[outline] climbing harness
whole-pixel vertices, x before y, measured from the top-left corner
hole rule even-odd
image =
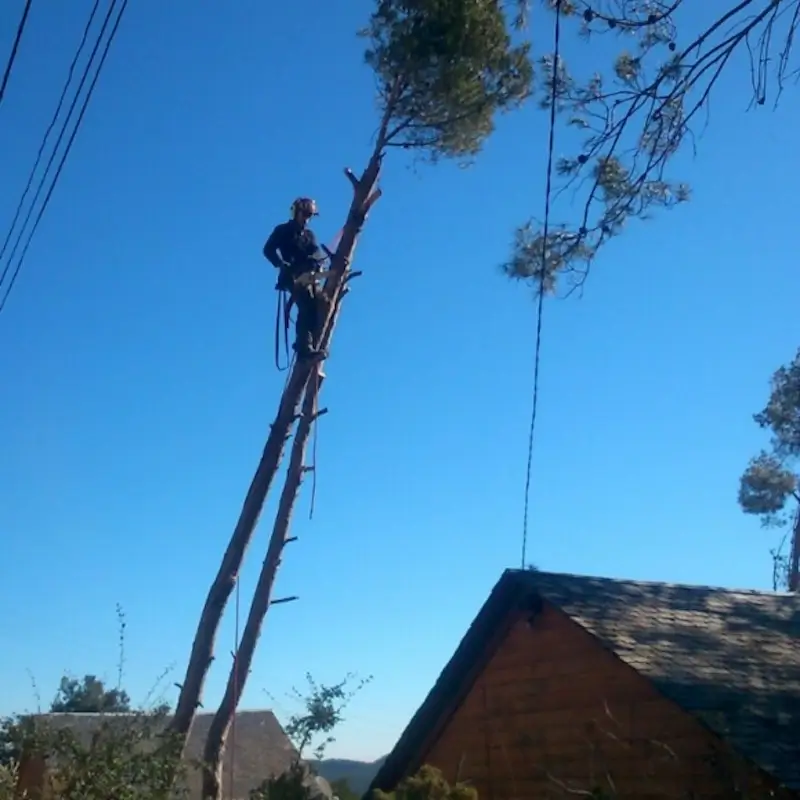
[[[321,283],[327,279],[329,271],[322,266],[327,262],[331,262],[342,235],[344,229],[340,229],[332,241],[330,246],[322,245],[317,256],[313,260],[317,263],[315,268],[291,280],[285,274],[280,274],[276,283],[277,302],[275,322],[274,353],[275,366],[278,371],[286,371],[291,365],[289,354],[289,330],[291,326],[291,311],[294,304],[290,289],[292,282],[301,286]],[[297,204],[308,202],[312,204],[313,209],[316,214],[316,205],[313,200],[306,198],[300,198],[291,205],[293,213]],[[285,365],[281,366],[280,360],[281,342],[281,329],[283,333],[283,347],[285,358]]]

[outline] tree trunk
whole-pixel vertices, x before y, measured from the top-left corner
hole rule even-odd
[[[226,606],[232,592],[248,546],[251,540],[265,500],[281,460],[286,442],[289,438],[303,392],[311,371],[311,365],[301,362],[295,366],[281,401],[277,416],[272,426],[259,463],[250,485],[237,523],[203,608],[194,640],[184,680],[181,686],[175,713],[170,724],[170,732],[179,736],[183,747],[190,730],[196,710],[200,704],[205,680],[212,661],[216,634]]]
[[[219,570],[209,592],[200,618],[176,709],[169,728],[173,743],[183,754],[196,710],[201,702],[203,688],[212,660],[217,631],[272,482],[279,467],[285,445],[298,414],[298,409],[311,374],[317,368],[313,363],[304,360],[296,362],[283,395],[265,447]],[[374,151],[360,179],[348,170],[344,171],[352,185],[354,194],[340,241],[331,263],[331,274],[322,290],[329,300],[321,340],[326,346],[330,339],[341,299],[346,291],[346,274],[368,211],[381,194],[375,188],[380,170],[388,120],[388,112],[382,122]]]
[[[788,568],[788,590],[791,592],[800,592],[800,505],[799,504],[796,512],[791,539],[789,563]]]
[[[317,414],[317,404],[322,377],[318,382],[312,377],[307,388],[300,419],[292,446],[288,470],[267,552],[258,580],[240,643],[234,657],[234,663],[230,673],[223,698],[210,726],[203,756],[203,800],[217,800],[221,799],[222,763],[228,734],[249,674],[265,616],[269,608],[274,583],[284,547],[287,541],[291,518],[305,471],[304,463],[306,447]],[[231,758],[231,771],[235,767]]]
[[[222,701],[211,724],[204,749],[202,800],[220,800],[222,793],[222,765],[226,742],[251,666],[265,616],[269,608],[272,589],[288,534],[292,515],[303,477],[305,450],[314,419],[322,413],[316,411],[322,377],[318,371],[307,384],[301,415],[291,452],[287,474],[267,552],[257,584],[240,644],[237,650]],[[346,173],[354,188],[354,197],[331,268],[331,274],[324,289],[329,302],[328,311],[320,340],[322,348],[329,347],[344,295],[347,291],[345,273],[368,211],[381,195],[375,189],[381,163],[382,140],[379,135],[379,142],[361,179],[355,179],[350,172]],[[234,770],[234,758],[230,769]]]

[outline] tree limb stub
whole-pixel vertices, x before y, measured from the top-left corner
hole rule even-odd
[[[354,254],[357,241],[365,220],[365,207],[367,202],[374,193],[382,165],[385,129],[388,124],[388,116],[382,122],[375,148],[361,177],[357,178],[349,167],[343,171],[353,187],[353,198],[337,249],[331,260],[330,274],[323,287],[323,294],[332,301],[322,331],[328,331],[345,279],[345,274]],[[380,194],[370,200],[370,207],[378,200]]]
[[[288,597],[272,599],[269,604],[270,606],[282,604],[299,600],[299,596],[286,596]]]
[[[358,191],[359,185],[358,179],[350,168],[345,168],[344,173],[345,175],[351,183],[354,191]]]

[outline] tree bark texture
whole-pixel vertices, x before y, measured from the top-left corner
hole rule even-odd
[[[203,800],[219,800],[222,795],[222,765],[228,735],[249,674],[265,617],[269,608],[274,582],[288,536],[291,519],[305,472],[304,464],[306,448],[316,417],[321,378],[312,377],[307,388],[299,421],[292,446],[286,480],[282,491],[266,557],[263,563],[241,638],[241,642],[238,646],[223,698],[210,726],[203,755]],[[231,771],[235,767],[231,759]]]

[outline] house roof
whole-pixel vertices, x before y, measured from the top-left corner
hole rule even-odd
[[[280,774],[287,770],[296,756],[296,751],[271,710],[237,711],[235,721],[235,737],[229,736],[224,760],[223,771],[225,791],[227,796],[231,755],[234,754],[235,777],[233,797],[238,798],[249,797],[249,791],[270,776]],[[116,724],[138,719],[135,714],[84,713],[52,713],[35,715],[36,719],[41,720],[51,727],[68,728],[80,739],[88,741],[93,733],[104,723]],[[213,714],[209,713],[198,713],[195,718],[186,747],[186,758],[192,762],[200,761]],[[189,776],[190,789],[199,786],[199,775],[192,770]]]
[[[413,764],[434,731],[464,698],[514,609],[530,607],[542,599],[561,609],[620,658],[650,680],[659,691],[695,715],[742,754],[790,789],[800,789],[800,595],[620,580],[525,570],[505,570],[428,696],[407,727],[368,790],[392,788]]]

